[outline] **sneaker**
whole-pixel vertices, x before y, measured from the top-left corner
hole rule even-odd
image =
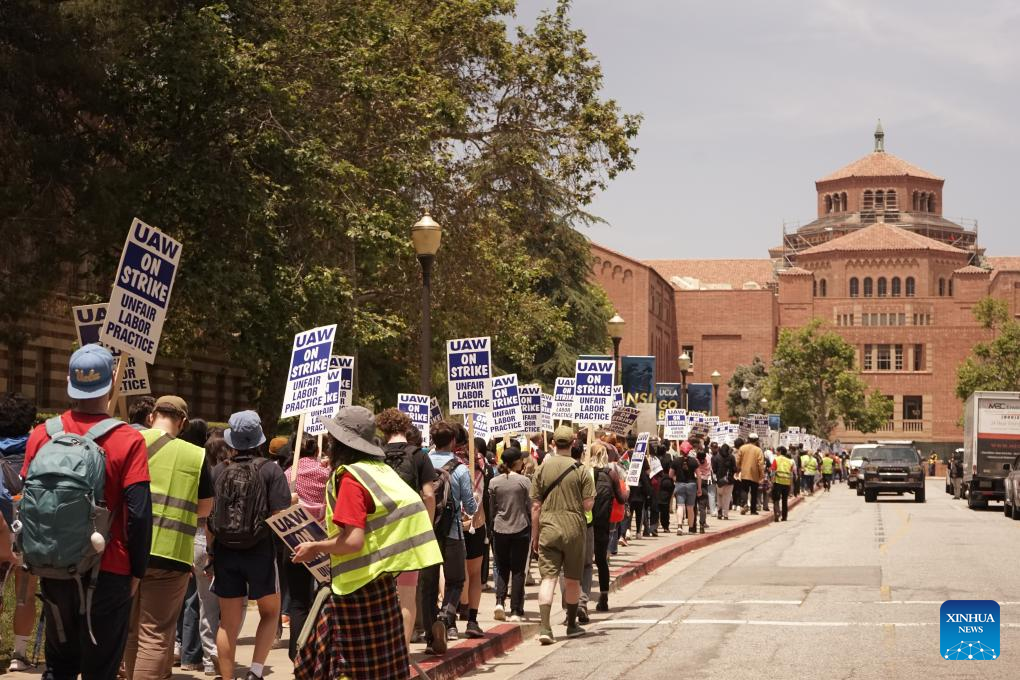
[[[281,616],[281,622],[283,626],[289,627],[290,623],[290,616],[285,614]]]
[[[586,634],[586,630],[580,626],[575,624],[574,626],[568,626],[566,633],[567,638],[572,638],[582,636]]]
[[[253,672],[249,670],[245,677],[245,680],[262,680],[262,676],[257,675]]]
[[[678,536],[683,536],[683,532],[682,528],[678,528],[676,534]]]
[[[18,654],[14,654],[11,659],[8,670],[8,672],[30,671],[36,667],[28,661],[23,655]]]
[[[192,672],[203,671],[204,667],[202,663],[183,663],[181,667],[183,671],[190,671]]]
[[[518,614],[514,613],[509,616],[508,621],[512,623],[519,623],[523,621],[523,617]]]
[[[506,614],[504,606],[501,604],[497,604],[494,610],[493,618],[497,621],[502,621],[506,620]]]
[[[173,659],[173,666],[178,668],[181,664],[181,646],[179,643],[175,643]]]
[[[452,625],[447,628],[447,640],[459,640],[459,634],[457,629],[455,625]]]
[[[541,630],[538,638],[541,645],[545,646],[553,644],[555,641],[552,631],[548,629]]]
[[[586,608],[582,607],[579,607],[577,613],[577,621],[582,624],[587,624],[590,620]]]
[[[469,621],[466,626],[465,633],[466,637],[470,639],[476,639],[483,638],[485,635],[477,621]]]
[[[446,622],[442,620],[437,620],[431,625],[432,640],[428,647],[435,651],[430,653],[441,655],[446,652],[448,647],[447,640],[447,629]]]
[[[209,677],[213,677],[218,675],[218,671],[217,671],[214,663],[208,662],[203,663],[203,675]]]
[[[608,593],[601,593],[596,607],[596,612],[605,612],[609,611],[608,602]]]

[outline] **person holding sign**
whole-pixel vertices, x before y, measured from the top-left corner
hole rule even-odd
[[[376,421],[372,413],[361,406],[343,407],[334,419],[319,417],[329,434],[331,462],[334,470],[327,487],[327,540],[301,543],[295,550],[293,559],[300,564],[324,552],[330,556],[332,583],[317,614],[313,632],[300,648],[295,666],[295,677],[301,680],[348,677],[354,680],[405,680],[408,676],[409,656],[394,574],[426,569],[442,561],[427,509],[418,493],[407,485],[396,472],[385,463],[385,452],[375,444]]]
[[[595,486],[592,476],[571,458],[571,446],[576,436],[570,426],[560,426],[554,433],[555,456],[548,456],[536,473],[531,488],[532,510],[532,550],[539,553],[539,571],[542,578],[539,595],[539,602],[541,619],[539,640],[544,646],[555,642],[551,626],[551,607],[557,579],[561,572],[565,579],[564,595],[567,618],[567,637],[582,636],[586,631],[577,624],[578,604],[585,557],[586,527],[585,513],[590,512],[594,506]]]

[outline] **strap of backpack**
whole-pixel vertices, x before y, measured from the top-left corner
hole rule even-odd
[[[46,421],[46,431],[51,440],[52,439],[63,433],[63,428],[62,417],[58,415],[51,418]]]
[[[96,441],[110,432],[117,427],[123,425],[127,424],[117,418],[106,418],[90,428],[83,436],[92,441]]]
[[[148,461],[151,460],[164,446],[174,439],[168,434],[164,433],[163,435],[147,446]]]
[[[568,474],[573,471],[580,468],[580,464],[575,462],[574,464],[569,467],[555,479],[543,493],[541,497],[540,502],[544,504],[546,500],[551,493]]]

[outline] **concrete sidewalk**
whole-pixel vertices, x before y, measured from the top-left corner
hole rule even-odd
[[[538,634],[537,586],[526,587],[525,623],[503,623],[493,620],[495,596],[491,589],[483,591],[478,618],[479,623],[486,634],[483,639],[463,639],[464,622],[458,622],[461,640],[452,641],[446,654],[441,657],[425,656],[423,643],[411,644],[411,657],[432,680],[447,680],[458,677],[492,659],[507,652]],[[610,559],[612,581],[610,590],[616,590],[642,577],[683,554],[772,523],[772,512],[756,515],[740,515],[739,511],[731,511],[730,521],[709,518],[706,534],[675,536],[675,521],[667,534],[660,531],[659,537],[633,539],[627,547],[620,546],[618,554]],[[251,658],[258,613],[252,603],[246,617],[237,651],[238,675],[243,677]],[[264,671],[264,677],[292,677],[292,665],[287,654],[287,641],[290,631],[284,626],[282,639],[270,653]],[[552,618],[554,634],[564,636],[563,618],[558,591],[554,601]],[[201,672],[184,671],[174,667],[173,679],[208,678]],[[598,591],[597,570],[593,578],[594,601],[588,606],[593,613]],[[11,679],[38,677],[38,673],[7,673]],[[796,507],[804,498],[791,499],[790,508]],[[531,576],[537,578],[537,563],[532,563]],[[416,671],[412,671],[412,678],[420,677]],[[613,606],[613,599],[610,595],[610,610]]]

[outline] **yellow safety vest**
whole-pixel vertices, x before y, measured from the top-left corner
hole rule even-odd
[[[153,523],[151,554],[191,565],[194,560],[194,538],[198,524],[198,489],[205,453],[202,448],[179,439],[172,439],[148,459]],[[148,447],[166,433],[157,429],[148,429],[141,433]]]
[[[442,556],[427,511],[418,493],[406,484],[388,465],[381,461],[360,461],[350,465],[338,467],[327,483],[326,499],[329,510],[327,517],[327,533],[332,539],[341,531],[331,520],[336,505],[336,488],[341,472],[350,474],[367,489],[376,509],[367,517],[364,544],[359,552],[345,555],[330,555],[332,590],[335,595],[346,595],[356,591],[385,573],[396,573],[419,570],[442,562]]]
[[[814,475],[817,471],[817,460],[812,456],[806,454],[801,456],[801,465],[806,475]]]
[[[776,464],[775,483],[782,485],[790,485],[792,482],[792,477],[793,461],[785,456],[780,455],[776,459]]]
[[[822,470],[823,474],[833,474],[833,460],[829,457],[825,457],[822,461]]]

